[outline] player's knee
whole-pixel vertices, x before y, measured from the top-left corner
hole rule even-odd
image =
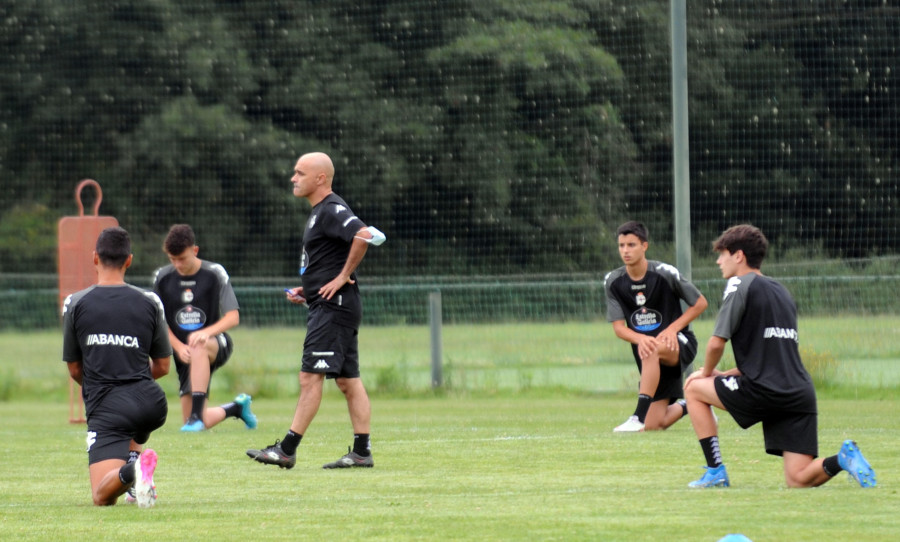
[[[115,504],[115,499],[111,499],[103,497],[95,490],[92,494],[93,504],[96,506],[109,506]]]

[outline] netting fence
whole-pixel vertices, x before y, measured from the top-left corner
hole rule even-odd
[[[619,264],[613,231],[625,219],[643,220],[651,229],[651,258],[674,262],[669,4],[665,1],[547,0],[262,1],[126,1],[12,0],[0,10],[0,328],[43,328],[57,326],[56,223],[75,211],[72,190],[82,178],[94,178],[104,187],[101,214],[115,216],[135,239],[134,284],[148,285],[153,269],[167,263],[159,245],[171,223],[192,223],[204,258],[224,264],[234,279],[245,325],[293,325],[303,317],[283,301],[283,287],[294,285],[307,204],[292,197],[289,179],[296,157],[310,150],[326,150],[336,161],[335,189],[363,220],[387,233],[388,243],[369,252],[359,272],[366,301],[366,324],[421,323],[427,319],[427,292],[443,291],[444,322],[553,321],[603,319],[602,276]],[[761,227],[774,245],[765,272],[786,281],[805,314],[896,314],[900,237],[898,155],[900,127],[900,8],[888,1],[707,1],[687,3],[691,231],[694,279],[713,303],[722,291],[708,243],[725,227],[746,221]]]

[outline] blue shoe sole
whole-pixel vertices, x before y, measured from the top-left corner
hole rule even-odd
[[[855,442],[851,440],[848,440],[843,443],[839,456],[839,463],[858,484],[863,488],[875,487],[877,483],[874,471],[859,449]]]

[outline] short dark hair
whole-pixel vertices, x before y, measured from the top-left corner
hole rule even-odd
[[[624,223],[617,229],[616,238],[622,235],[634,234],[636,236],[643,242],[648,242],[649,238],[649,233],[646,226],[643,223],[635,221],[629,221]]]
[[[166,253],[173,256],[177,256],[181,254],[187,249],[195,245],[195,236],[191,227],[186,224],[174,224],[170,229],[164,241],[163,248]]]
[[[130,237],[127,231],[120,227],[112,227],[102,230],[98,237],[95,247],[100,263],[105,267],[120,268],[125,264],[129,256],[132,254]]]
[[[720,252],[725,250],[733,254],[739,250],[743,252],[748,266],[754,269],[760,269],[763,261],[766,256],[768,247],[768,241],[760,229],[748,224],[741,224],[729,228],[718,237],[713,243],[713,251]]]

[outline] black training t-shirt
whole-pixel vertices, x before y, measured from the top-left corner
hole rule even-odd
[[[736,365],[744,377],[761,387],[776,393],[789,394],[812,386],[811,378],[803,366],[798,348],[797,307],[791,295],[785,287],[774,279],[755,273],[750,273],[729,279],[724,292],[723,300],[712,335],[731,341]]]
[[[239,306],[227,272],[220,264],[201,260],[201,269],[191,276],[181,276],[171,264],[157,270],[154,276],[153,290],[158,294],[164,305],[166,321],[179,341],[186,342],[190,333],[216,323],[224,314],[232,310],[239,310]]]
[[[127,383],[153,379],[149,363],[150,358],[159,359],[172,355],[162,304],[157,295],[131,285],[111,286],[95,285],[66,297],[63,308],[63,362],[81,361],[83,365],[82,391],[86,414],[90,414],[109,389]]]
[[[355,235],[366,226],[353,212],[342,198],[332,192],[314,207],[307,222],[303,237],[303,248],[300,266],[300,271],[306,300],[310,306],[320,299],[318,290],[336,277],[344,267]],[[358,295],[358,287],[356,283],[352,284],[347,283],[337,294]],[[355,271],[351,276],[352,280],[356,281]]]
[[[624,266],[607,274],[604,280],[607,303],[607,320],[611,322],[624,320],[629,328],[639,333],[655,337],[683,315],[681,300],[692,306],[697,302],[701,295],[700,291],[673,266],[658,261],[648,260],[648,266],[644,277],[636,281],[631,279]],[[688,336],[693,337],[693,333],[688,327],[679,331]],[[632,345],[636,361],[640,359],[637,354],[637,345]]]

